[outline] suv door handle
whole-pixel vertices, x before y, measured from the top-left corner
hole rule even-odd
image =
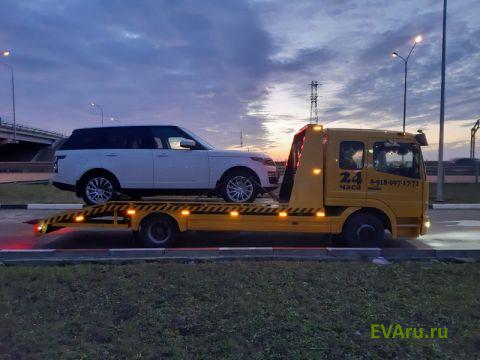
[[[118,155],[119,154],[111,153],[110,154],[106,154],[105,156],[110,157],[117,157]]]
[[[163,154],[157,154],[156,157],[168,157],[169,155],[165,153],[161,153]]]

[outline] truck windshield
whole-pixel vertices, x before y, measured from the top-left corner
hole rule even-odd
[[[374,167],[377,171],[412,178],[420,178],[420,168],[421,156],[420,147],[418,144],[400,143],[387,141],[385,142],[376,142],[373,149]]]

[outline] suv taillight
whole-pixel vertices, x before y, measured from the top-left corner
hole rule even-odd
[[[63,155],[60,155],[62,156],[57,156],[56,155],[54,164],[53,168],[55,173],[58,173],[58,160],[63,159],[67,156]]]

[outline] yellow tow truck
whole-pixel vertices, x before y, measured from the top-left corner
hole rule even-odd
[[[58,214],[38,221],[35,225],[35,232],[40,235],[66,227],[130,228],[145,247],[170,247],[178,238],[179,233],[189,230],[204,231],[291,232],[306,233],[329,233],[342,237],[352,244],[381,243],[387,230],[391,232],[392,238],[405,237],[414,238],[426,233],[430,225],[427,214],[428,204],[428,184],[420,146],[427,145],[426,136],[421,132],[414,134],[391,131],[334,128],[324,129],[322,125],[310,124],[301,129],[294,137],[278,199],[274,202],[242,204],[198,201],[115,201]]]

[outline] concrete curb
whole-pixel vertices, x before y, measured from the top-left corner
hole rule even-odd
[[[469,204],[465,203],[457,204],[439,204],[435,203],[433,204],[429,204],[429,208],[431,209],[440,210],[475,210],[480,209],[480,204],[476,203]]]
[[[250,259],[273,260],[278,259],[305,260],[355,260],[370,261],[374,259],[383,258],[389,260],[425,260],[436,259],[447,260],[470,259],[480,259],[480,249],[462,250],[446,250],[401,248],[336,248],[328,247],[324,248],[316,247],[291,248],[283,247],[248,247],[244,248],[224,247],[214,247],[210,248],[165,248],[151,249],[137,248],[115,249],[42,249],[20,250],[0,250],[0,262],[7,264],[35,264],[101,262],[116,262],[154,260],[219,260]]]

